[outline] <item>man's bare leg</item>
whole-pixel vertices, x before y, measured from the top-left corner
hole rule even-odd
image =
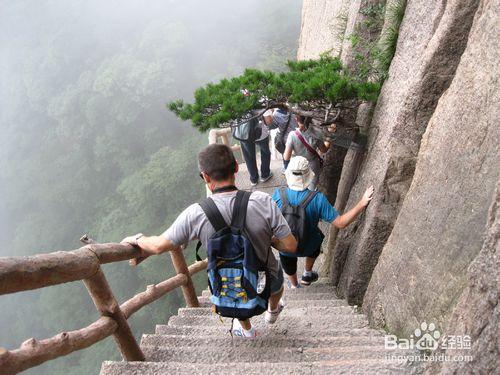
[[[282,310],[282,307],[279,306],[279,302],[283,294],[284,288],[282,285],[280,289],[276,294],[271,295],[269,299],[268,309],[265,313],[265,319],[266,323],[270,324],[274,324],[278,318],[278,317]]]
[[[287,275],[288,278],[292,286],[297,287],[298,285],[298,280],[297,273],[293,274],[295,275]]]
[[[247,331],[251,330],[252,326],[249,318],[245,320],[239,320],[240,323],[243,329]]]
[[[308,257],[306,257],[305,262],[304,268],[304,272],[301,278],[301,284],[306,286],[318,280],[319,276],[317,272],[313,271],[312,271],[316,258]]]
[[[312,269],[314,265],[316,258],[314,258],[306,257],[305,261],[305,265],[304,268],[306,269],[304,270],[309,272],[313,270]]]
[[[276,311],[278,307],[279,302],[283,294],[284,288],[282,287],[279,292],[270,296],[269,299],[269,305],[268,310],[271,311]]]

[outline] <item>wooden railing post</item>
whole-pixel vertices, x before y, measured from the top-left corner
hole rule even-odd
[[[231,147],[230,140],[231,128],[220,128],[216,129],[211,129],[209,133],[209,144],[213,144],[217,143],[217,139],[220,137],[222,143],[228,146],[232,149],[233,153],[237,152],[241,152],[241,147],[237,144],[233,144]]]
[[[187,307],[199,307],[199,303],[194,286],[189,270],[182,252],[182,248],[178,248],[170,252],[173,265],[175,269],[177,274],[183,274],[187,276],[187,280],[186,284],[181,287]]]
[[[96,274],[89,278],[83,281],[97,309],[102,316],[108,316],[115,320],[117,324],[117,328],[113,335],[124,359],[128,361],[144,361],[145,357],[140,348],[133,335],[125,317],[118,304],[100,267]]]
[[[128,361],[143,361],[145,358],[128,325],[127,319],[143,307],[157,300],[178,287],[187,286],[183,291],[188,306],[198,306],[198,301],[195,294],[191,276],[207,268],[207,259],[195,263],[187,267],[181,249],[172,256],[178,274],[155,285],[148,285],[146,290],[137,294],[119,306],[106,280],[100,265],[108,263],[123,261],[136,258],[141,255],[138,249],[129,244],[117,243],[99,244],[85,236],[80,240],[88,245],[77,250],[21,257],[0,257],[0,295],[61,284],[77,280],[83,280],[95,305],[101,316],[98,320],[87,326],[78,330],[62,332],[50,338],[41,340],[31,338],[22,343],[19,348],[10,350],[0,347],[0,374],[15,374],[48,361],[88,347],[113,334],[124,359]]]

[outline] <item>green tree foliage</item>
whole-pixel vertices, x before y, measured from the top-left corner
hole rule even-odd
[[[399,29],[403,19],[406,7],[406,0],[393,0],[387,3],[385,18],[387,25],[387,27],[382,34],[378,44],[374,51],[375,63],[381,73],[381,77],[384,81],[387,78],[390,64],[395,54],[397,42],[399,35]]]
[[[194,103],[186,103],[182,100],[172,101],[168,108],[183,120],[191,120],[194,126],[203,131],[243,118],[251,110],[268,107],[284,105],[288,102],[298,104],[300,108],[312,109],[322,104],[337,104],[353,100],[360,101],[376,101],[380,88],[380,84],[376,82],[370,82],[351,75],[343,68],[339,59],[323,55],[319,60],[297,61],[288,61],[289,70],[285,72],[277,72],[254,69],[246,69],[242,75],[231,78],[226,78],[215,84],[210,83],[203,87],[197,89],[194,94]]]
[[[360,14],[364,17],[363,22],[358,23],[353,33],[345,36],[346,39],[350,41],[354,55],[354,60],[350,68],[351,73],[363,79],[370,79],[371,81],[383,83],[388,78],[389,67],[396,50],[396,46],[399,33],[399,28],[401,24],[406,6],[406,0],[378,0],[380,1],[366,5],[360,9]]]

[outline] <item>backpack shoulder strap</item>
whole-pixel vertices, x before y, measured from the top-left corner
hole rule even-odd
[[[314,198],[318,192],[319,191],[310,191],[300,204],[300,206],[304,208],[305,209],[308,205]]]
[[[279,191],[282,204],[282,207],[289,205],[287,197],[286,187],[282,186],[283,187],[280,187]]]
[[[316,157],[322,165],[323,161],[323,160],[316,150],[308,143],[299,130],[297,130],[296,129],[295,134],[299,140],[309,152],[310,153],[315,157]]]
[[[292,113],[290,112],[285,126],[284,131],[285,132],[287,131],[289,126],[292,115]]]
[[[236,196],[233,208],[231,223],[231,226],[240,229],[244,229],[245,225],[247,209],[249,200],[251,193],[243,190],[238,190]]]
[[[199,254],[199,249],[200,249],[202,245],[201,241],[198,241],[197,245],[196,246],[195,253],[196,257],[196,261],[202,261],[202,259]]]
[[[210,197],[199,203],[201,207],[208,219],[211,224],[214,228],[216,232],[228,226],[216,205],[214,201]]]

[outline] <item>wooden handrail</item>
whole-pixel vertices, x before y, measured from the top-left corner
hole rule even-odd
[[[236,144],[230,145],[231,129],[232,128],[214,128],[209,131],[209,144],[213,144],[217,143],[218,139],[220,138],[221,142],[231,148],[233,152],[241,152],[241,149],[240,145]]]
[[[185,247],[182,247],[177,249],[170,251],[172,262],[173,265],[177,274],[183,274],[187,276],[185,283],[181,287],[183,294],[184,299],[186,303],[187,307],[199,307],[198,299],[195,290],[194,285],[190,276],[189,270],[182,252]]]
[[[97,309],[102,316],[110,317],[117,323],[117,327],[113,333],[114,338],[125,360],[130,361],[144,361],[145,357],[136,341],[128,324],[126,318],[117,302],[105,277],[101,268],[95,275],[85,280],[84,283]]]
[[[95,254],[87,248],[82,248],[75,251],[63,251],[40,255],[19,257],[0,258],[0,295],[10,293],[35,289],[83,279],[90,277],[96,273],[99,268],[99,261]]]
[[[192,276],[193,275],[207,268],[208,262],[206,258],[205,260],[199,261],[194,263],[188,267],[189,274]]]
[[[18,257],[0,257],[0,295],[10,293],[35,289],[89,278],[97,272],[101,264],[128,260],[140,256],[140,250],[128,244],[108,243],[110,244],[91,244],[72,251],[62,251],[46,254]]]
[[[179,274],[155,285],[148,285],[145,291],[137,294],[119,306],[127,319],[133,314],[146,305],[160,298],[169,292],[185,284],[187,281],[186,275]]]
[[[117,329],[117,324],[111,317],[101,317],[100,319],[88,326],[78,330],[67,332],[63,332],[51,338],[38,341],[32,338],[22,343],[20,348],[10,351],[0,348],[0,372],[3,374],[15,374],[48,361],[71,353],[78,350],[84,349],[110,336]]]
[[[187,268],[182,251],[176,252],[172,259],[178,274],[157,284],[148,286],[144,292],[139,293],[120,305],[116,301],[101,269],[100,264],[122,261],[138,257],[141,251],[131,245],[114,243],[104,244],[91,243],[77,250],[57,252],[32,256],[0,258],[0,295],[50,286],[79,280],[83,280],[98,310],[102,315],[100,319],[88,326],[79,330],[61,333],[51,338],[38,341],[32,338],[24,342],[18,349],[8,350],[0,347],[0,374],[14,374],[53,359],[90,346],[113,334],[125,360],[145,360],[143,355],[131,332],[127,319],[141,308],[160,298],[174,289],[180,287],[189,287],[184,292],[187,305],[199,305],[190,276],[207,268],[207,260],[195,262]]]

